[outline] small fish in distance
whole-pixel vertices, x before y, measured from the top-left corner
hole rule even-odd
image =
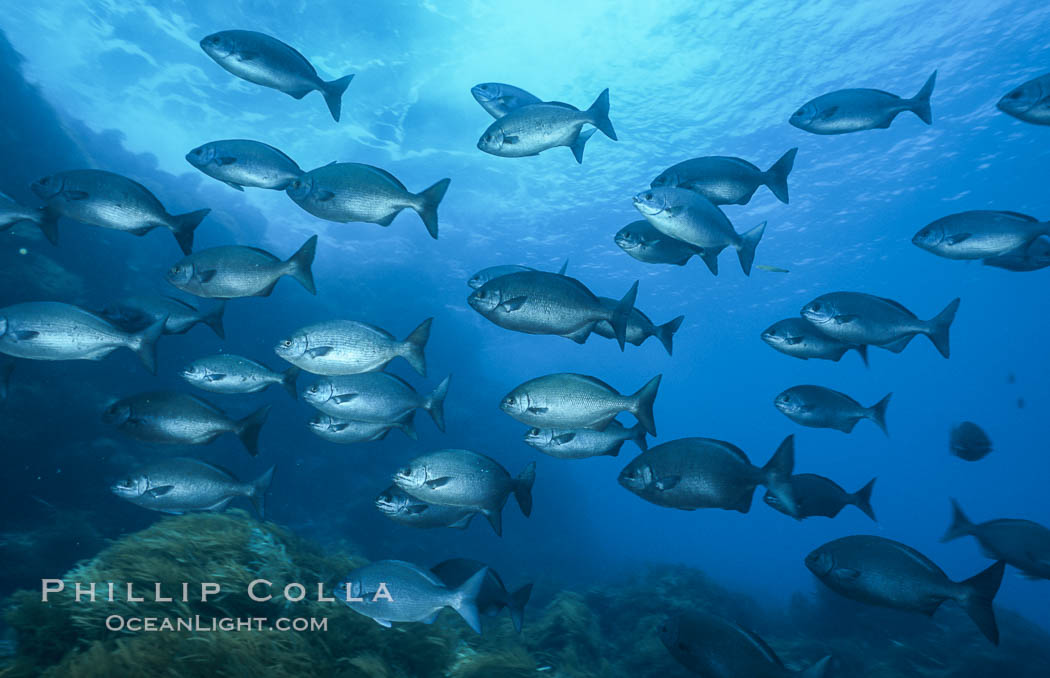
[[[480,105],[494,118],[498,119],[515,109],[528,105],[542,103],[539,98],[520,88],[507,84],[491,82],[475,85],[471,90],[471,94]]]
[[[170,268],[165,275],[168,282],[180,290],[200,297],[226,299],[255,296],[269,296],[281,277],[290,276],[312,294],[317,294],[311,269],[316,251],[317,236],[313,235],[288,260],[282,261],[267,251],[256,248],[243,246],[227,246],[211,248],[189,255]]]
[[[336,419],[324,414],[315,415],[308,423],[310,430],[321,438],[337,444],[347,444],[376,441],[384,439],[391,429],[398,428],[408,437],[414,441],[418,438],[414,426],[414,412],[410,412],[399,420],[392,422],[382,422],[378,423]]]
[[[845,89],[822,95],[806,103],[790,117],[789,124],[803,130],[818,135],[834,135],[876,129],[887,129],[900,112],[911,111],[927,125],[933,124],[930,101],[937,75],[936,70],[912,99],[905,99],[887,92],[871,89]]]
[[[280,384],[293,399],[297,399],[296,380],[300,372],[299,368],[292,367],[282,373],[276,372],[257,362],[241,356],[224,353],[194,360],[179,375],[192,385],[206,391],[225,394],[242,394],[259,392],[274,384]]]
[[[642,451],[648,449],[645,430],[640,423],[628,428],[614,420],[602,432],[591,429],[572,429],[568,430],[531,428],[525,433],[524,442],[538,450],[553,457],[564,459],[580,459],[605,455],[617,457],[625,441],[634,441]]]
[[[892,394],[888,394],[872,407],[865,407],[846,394],[822,386],[803,385],[790,388],[777,395],[774,402],[776,408],[791,420],[803,426],[819,428],[831,428],[849,434],[860,419],[871,419],[888,436],[885,419],[886,411]]]
[[[992,450],[992,444],[987,434],[976,423],[965,421],[951,429],[949,440],[949,448],[952,454],[966,461],[978,461],[988,455]]]
[[[283,42],[263,33],[243,30],[227,30],[208,35],[199,42],[203,51],[225,70],[247,81],[283,92],[296,99],[301,99],[314,90],[321,93],[334,120],[338,122],[341,114],[342,96],[354,75],[349,75],[327,82],[321,79],[313,66],[300,52]]]
[[[276,190],[285,190],[289,184],[301,175],[302,171],[294,161],[278,149],[258,141],[238,139],[209,142],[190,151],[185,157],[189,163],[205,174],[241,191],[246,187],[255,187]]]
[[[703,256],[703,249],[664,234],[646,220],[633,221],[614,235],[614,240],[619,247],[633,258],[644,263],[667,264],[685,266],[693,256]]]
[[[180,299],[160,294],[156,295],[139,295],[125,298],[104,307],[102,313],[107,319],[132,331],[138,331],[164,318],[164,334],[184,334],[197,324],[205,324],[221,339],[225,339],[223,320],[225,309],[225,301],[221,300],[211,306],[208,310],[200,309]]]
[[[789,200],[787,178],[792,169],[798,148],[792,148],[765,172],[750,162],[737,157],[707,156],[684,161],[669,168],[652,181],[651,187],[671,186],[685,188],[699,193],[716,205],[733,204],[743,205],[748,203],[759,186],[766,185],[780,202],[787,204]]]
[[[377,496],[375,503],[377,510],[391,520],[402,525],[421,529],[448,528],[464,530],[468,528],[472,520],[478,511],[470,507],[445,506],[424,502],[405,492],[395,485],[392,485]]]
[[[787,355],[805,360],[812,359],[823,359],[838,362],[847,351],[854,350],[860,355],[865,365],[868,365],[867,346],[843,343],[824,334],[803,318],[788,318],[775,323],[762,332],[761,338],[770,346],[776,350]]]
[[[872,479],[865,486],[854,493],[850,494],[832,480],[815,474],[798,474],[790,477],[791,490],[797,506],[795,513],[790,513],[781,503],[779,497],[769,490],[763,498],[767,505],[800,521],[807,518],[818,516],[834,518],[847,506],[851,505],[855,506],[873,520],[877,522],[871,503],[871,496],[876,480]]]
[[[30,223],[36,225],[52,245],[58,245],[58,238],[56,214],[41,208],[27,208],[0,191],[0,232],[5,231],[20,223]]]
[[[117,496],[143,508],[176,515],[197,511],[222,511],[229,502],[238,497],[245,497],[250,500],[260,519],[264,518],[265,496],[271,485],[274,469],[273,465],[258,478],[248,483],[239,480],[229,471],[213,464],[192,458],[178,457],[151,463],[114,484],[110,490]]]

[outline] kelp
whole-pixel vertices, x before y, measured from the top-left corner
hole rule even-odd
[[[925,678],[1042,678],[1050,673],[1050,635],[1022,617],[1000,608],[997,612],[1003,642],[998,648],[984,641],[961,610],[946,604],[933,618],[859,605],[817,587],[813,595],[799,593],[782,609],[771,609],[723,587],[698,570],[682,566],[650,567],[629,578],[580,591],[557,591],[530,604],[523,633],[516,632],[505,614],[483,619],[484,634],[474,634],[453,611],[445,610],[434,624],[399,624],[386,629],[339,602],[319,602],[313,589],[302,602],[290,603],[279,596],[285,584],[322,582],[331,596],[336,582],[365,559],[346,550],[326,551],[274,524],[257,521],[241,510],[164,518],[145,530],[122,537],[65,574],[66,589],[42,604],[39,591],[20,591],[9,600],[5,619],[16,635],[17,656],[0,671],[0,678],[119,678],[135,676],[250,678],[321,676],[340,678],[682,678],[693,676],[668,654],[657,634],[667,616],[700,608],[722,615],[759,632],[789,668],[801,669],[830,653],[834,658],[829,678],[894,678],[904,675]],[[173,631],[148,633],[106,631],[105,617],[115,614],[143,617],[308,617],[328,619],[327,631]],[[74,582],[131,582],[145,602],[74,602]],[[178,592],[182,582],[216,582],[224,592],[203,603],[198,599],[154,602],[153,583],[159,581],[166,596]],[[252,602],[245,591],[254,578],[272,581],[270,602]]]

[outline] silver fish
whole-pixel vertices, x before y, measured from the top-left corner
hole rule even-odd
[[[355,163],[332,163],[305,173],[291,183],[285,193],[303,209],[318,218],[336,222],[361,222],[374,223],[384,227],[389,226],[400,212],[407,208],[417,212],[432,238],[438,238],[438,206],[444,197],[451,179],[442,179],[418,194],[412,193],[391,173],[373,166]]]
[[[802,130],[821,135],[833,135],[867,130],[888,128],[900,112],[911,111],[928,125],[933,123],[930,101],[938,72],[934,71],[918,93],[912,99],[905,99],[887,92],[871,89],[845,89],[822,95],[807,103],[790,117],[789,123]]]
[[[542,103],[539,98],[524,90],[510,85],[499,83],[482,83],[472,87],[471,92],[476,101],[493,117],[498,119],[504,116],[512,110],[528,105]]]
[[[185,255],[192,251],[194,231],[211,209],[204,209],[180,215],[170,215],[154,194],[140,184],[126,177],[106,171],[88,169],[67,171],[45,177],[32,184],[31,189],[45,204],[45,208],[51,216],[61,216],[84,223],[142,236],[158,227],[169,228]]]
[[[855,506],[873,520],[877,522],[871,503],[871,496],[876,480],[872,479],[865,486],[854,493],[849,493],[832,480],[815,474],[797,474],[790,477],[791,491],[796,503],[796,510],[793,516],[783,505],[777,496],[768,490],[764,497],[765,503],[775,509],[800,520],[816,516],[835,518],[843,508],[849,505]]]
[[[218,354],[195,360],[184,369],[180,376],[193,386],[209,392],[228,394],[239,394],[259,392],[274,384],[280,384],[295,400],[297,397],[296,380],[300,372],[300,368],[292,367],[282,373],[276,372],[257,362],[241,356],[230,354]]]
[[[766,221],[744,233],[737,233],[728,219],[721,210],[700,194],[683,188],[671,187],[660,187],[641,192],[633,198],[634,206],[652,226],[666,235],[692,245],[703,250],[698,254],[714,275],[718,274],[718,254],[727,247],[732,247],[736,250],[744,275],[750,275],[756,249],[764,233]]]
[[[987,557],[1003,561],[1021,571],[1026,578],[1050,580],[1050,529],[1029,520],[1011,519],[999,519],[977,524],[968,519],[957,502],[952,498],[953,520],[941,541],[946,542],[966,536],[974,537]]]
[[[414,412],[410,412],[398,421],[388,423],[384,422],[378,423],[336,419],[324,414],[319,414],[313,417],[308,424],[312,432],[324,439],[337,444],[348,444],[383,440],[392,428],[398,428],[413,441],[418,438],[414,426]]]
[[[416,622],[433,623],[443,607],[452,607],[475,632],[481,633],[480,619],[476,601],[489,569],[483,568],[457,589],[449,589],[431,572],[407,562],[387,560],[374,562],[354,570],[338,585],[335,596],[356,612],[371,618],[384,627],[390,627],[392,622]]]
[[[473,275],[468,281],[468,286],[474,289],[479,289],[493,279],[514,273],[526,272],[530,272],[538,270],[527,266],[519,265],[498,265],[485,268]],[[568,260],[566,260],[558,272],[559,275],[565,275],[567,270]]]
[[[309,238],[300,249],[284,262],[262,249],[243,246],[228,246],[212,248],[187,256],[169,269],[166,275],[168,282],[179,289],[200,297],[225,299],[255,296],[269,296],[280,278],[289,275],[312,294],[317,294],[311,269],[316,250],[317,235]]]
[[[403,379],[384,372],[369,372],[360,374],[324,378],[314,383],[303,392],[303,400],[322,412],[337,419],[390,424],[400,420],[415,409],[422,408],[429,413],[440,431],[444,431],[444,403],[451,377],[447,377],[427,396],[422,396]]]
[[[466,529],[477,514],[476,510],[469,508],[446,506],[426,503],[408,494],[396,486],[392,485],[381,493],[375,500],[376,508],[388,518],[400,524],[423,529],[438,528]]]
[[[956,298],[935,317],[927,321],[920,320],[912,312],[896,301],[867,294],[850,292],[838,292],[822,295],[801,309],[801,316],[826,335],[845,343],[875,345],[897,353],[901,352],[918,333],[928,337],[943,357],[948,358],[950,354],[949,331],[961,300]]]
[[[1050,241],[1046,238],[1038,238],[1026,246],[999,256],[987,258],[982,261],[984,265],[995,267],[1014,272],[1028,272],[1042,269],[1050,266]]]
[[[270,410],[270,405],[262,407],[243,419],[235,420],[213,405],[192,395],[168,391],[158,391],[139,394],[116,401],[105,410],[102,418],[105,423],[115,426],[126,435],[140,441],[153,443],[195,445],[210,443],[222,434],[229,433],[235,434],[252,456],[257,456],[259,434]]]
[[[662,376],[658,374],[633,395],[623,396],[606,383],[594,377],[571,373],[557,373],[536,378],[519,385],[502,399],[500,407],[503,411],[524,424],[539,428],[573,429],[580,428],[603,430],[611,423],[619,412],[626,411],[632,414],[650,435],[656,435],[653,407]]]
[[[57,302],[27,302],[0,309],[0,352],[14,357],[38,360],[100,360],[119,348],[126,348],[134,352],[151,373],[156,373],[156,343],[164,331],[165,321],[163,317],[138,333],[126,332],[114,326],[103,317],[73,305]]]
[[[656,337],[661,343],[670,356],[673,351],[673,337],[680,327],[685,317],[681,315],[661,325],[656,325],[639,309],[633,308],[628,318],[625,337],[626,342],[636,346],[640,345],[650,337]],[[593,332],[605,338],[615,338],[615,330],[608,321],[600,321],[594,325]],[[617,300],[605,297],[598,297],[601,303],[606,309],[615,310],[618,304]]]
[[[710,156],[696,158],[679,163],[662,172],[651,184],[652,188],[671,186],[689,189],[701,194],[715,205],[734,204],[744,205],[748,203],[759,186],[765,185],[783,203],[789,203],[787,179],[793,167],[798,148],[791,148],[774,165],[764,172],[752,163],[736,157]]]
[[[334,120],[339,122],[341,110],[341,98],[354,75],[348,75],[332,81],[325,81],[320,78],[312,64],[297,50],[273,37],[258,32],[241,30],[227,30],[208,35],[199,42],[203,51],[224,69],[242,79],[283,92],[297,99],[301,99],[312,91],[317,90],[322,94]]]
[[[617,456],[624,442],[631,440],[643,451],[648,449],[645,429],[639,423],[629,429],[614,419],[602,432],[591,429],[573,429],[569,430],[530,428],[524,436],[524,442],[544,453],[556,458],[567,459],[580,459],[603,455]]]
[[[789,481],[794,465],[794,438],[788,435],[767,464],[761,468],[754,466],[743,451],[728,442],[705,438],[685,438],[658,445],[639,455],[622,470],[618,479],[622,486],[643,499],[660,506],[689,511],[705,508],[717,508],[749,513],[755,488],[761,484],[773,492],[793,516],[796,508]]]
[[[220,339],[225,339],[223,320],[225,308],[225,301],[220,300],[208,310],[201,310],[182,300],[164,295],[145,295],[129,297],[108,305],[103,309],[102,314],[113,322],[131,329],[140,329],[164,318],[164,334],[182,334],[189,331],[196,324],[206,324]]]
[[[171,514],[182,514],[195,511],[221,511],[229,502],[238,497],[245,497],[249,499],[260,518],[264,518],[265,496],[270,487],[274,470],[273,466],[253,481],[245,483],[237,479],[232,472],[215,465],[193,458],[178,457],[155,462],[134,472],[111,487],[111,491],[117,496],[143,508]]]
[[[535,479],[535,462],[530,462],[515,479],[503,466],[490,457],[469,450],[448,449],[433,452],[414,459],[394,474],[393,481],[396,486],[422,501],[441,505],[471,508],[483,514],[488,519],[497,535],[502,535],[502,510],[509,496],[513,494],[523,514],[528,518],[532,509],[532,489]]]
[[[188,162],[203,173],[243,192],[245,186],[285,191],[289,184],[301,175],[302,171],[294,161],[281,151],[269,145],[253,140],[234,139],[209,142],[190,151],[185,157]]]
[[[612,309],[603,306],[600,300],[580,281],[567,276],[539,271],[526,271],[501,276],[491,280],[468,296],[469,305],[490,321],[503,328],[530,334],[556,335],[566,337],[578,343],[584,343],[599,321],[608,321],[622,351],[626,338],[628,320],[637,294],[638,281]]]
[[[558,102],[533,104],[513,109],[492,123],[478,141],[477,147],[484,152],[501,157],[521,157],[537,155],[544,150],[565,145],[571,149],[578,163],[582,163],[585,144],[595,131],[581,132],[583,125],[590,124],[614,141],[617,137],[608,116],[609,112],[609,94],[606,88],[585,112]]]
[[[840,595],[866,604],[912,611],[932,616],[946,599],[958,602],[992,644],[998,645],[999,637],[992,602],[1000,586],[1006,563],[1000,561],[978,574],[962,582],[955,582],[949,579],[942,569],[921,553],[903,544],[882,537],[858,535],[840,538],[815,549],[805,559],[806,566],[821,582]]]
[[[1025,122],[1040,125],[1050,125],[1050,72],[1023,83],[1003,96],[997,104],[997,108],[1003,112]]]
[[[42,208],[27,208],[0,191],[0,232],[5,231],[20,223],[31,223],[37,226],[52,245],[58,245],[58,239],[56,215]]]
[[[784,354],[805,360],[812,359],[823,359],[838,362],[847,351],[856,350],[867,367],[868,363],[867,345],[847,344],[825,335],[803,318],[788,318],[775,323],[762,332],[761,338],[771,347]]]
[[[427,318],[401,342],[388,332],[380,328],[363,322],[351,320],[334,320],[303,327],[278,343],[273,350],[283,359],[311,373],[328,376],[345,375],[381,370],[394,358],[401,356],[422,376],[427,376],[424,351],[433,319]]]
[[[803,385],[790,388],[777,395],[774,402],[776,408],[791,420],[804,426],[819,428],[831,428],[849,434],[860,419],[870,419],[888,436],[885,418],[886,412],[892,393],[887,395],[872,407],[865,407],[846,394],[822,386]]]
[[[631,223],[624,227],[614,236],[614,240],[619,247],[632,257],[645,263],[666,264],[685,266],[693,256],[701,256],[705,250],[664,234],[646,220],[640,220]]]
[[[804,670],[795,671],[786,668],[773,650],[755,633],[726,619],[701,610],[693,610],[672,617],[663,623],[659,630],[659,637],[672,656],[681,664],[695,674],[707,678],[791,678],[825,678],[830,672],[831,657],[825,657]]]
[[[1050,235],[1050,222],[1041,222],[1030,216],[1013,212],[979,210],[954,214],[934,221],[917,232],[912,240],[913,244],[936,255],[949,259],[963,260],[986,259],[1026,248],[1041,236]]]

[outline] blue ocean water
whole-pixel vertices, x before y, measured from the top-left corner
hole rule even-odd
[[[249,459],[232,437],[193,451],[249,477],[277,464],[269,517],[315,539],[355,543],[370,557],[433,563],[456,554],[484,560],[514,580],[551,578],[562,585],[617,579],[648,562],[689,563],[730,587],[775,603],[818,586],[802,560],[814,547],[846,534],[875,534],[913,545],[961,580],[990,565],[971,538],[941,544],[953,496],[974,520],[1014,517],[1050,524],[1045,426],[1050,358],[1045,351],[1047,270],[1022,274],[931,256],[909,242],[918,228],[944,215],[971,209],[1013,210],[1047,219],[1047,129],[1017,121],[994,108],[1004,92],[1048,70],[1050,9],[1042,2],[879,2],[615,3],[502,2],[494,3],[63,2],[7,8],[0,18],[4,79],[1,190],[29,203],[29,183],[60,170],[92,166],[133,177],[158,195],[172,213],[212,208],[197,234],[196,249],[236,243],[258,246],[285,258],[317,232],[316,298],[286,279],[271,296],[230,302],[225,343],[203,328],[160,341],[160,374],[152,378],[126,352],[99,363],[17,363],[11,396],[4,404],[3,510],[11,527],[44,525],[57,510],[88,511],[100,536],[138,530],[157,517],[109,495],[111,479],[155,453],[118,437],[97,416],[110,399],[157,388],[188,390],[177,371],[196,357],[229,350],[282,368],[272,349],[278,339],[304,324],[343,317],[365,320],[403,337],[425,317],[435,317],[424,380],[397,362],[390,367],[424,391],[452,373],[445,434],[420,415],[418,443],[399,436],[351,447],[332,446],[304,428],[312,410],[275,389],[251,396],[208,397],[238,415],[272,401],[258,459]],[[787,434],[796,434],[797,471],[826,474],[851,492],[878,476],[873,499],[878,525],[850,507],[834,520],[796,522],[756,501],[750,512],[679,512],[645,503],[616,484],[617,474],[635,452],[574,462],[544,457],[521,441],[523,426],[498,411],[501,397],[526,379],[562,371],[595,375],[629,393],[657,374],[664,375],[656,405],[657,443],[691,435],[730,440],[761,465]],[[697,260],[684,267],[644,265],[619,250],[611,236],[638,215],[630,199],[664,168],[693,156],[733,154],[765,167],[797,145],[788,206],[761,187],[749,205],[724,208],[738,231],[768,220],[755,262],[791,271],[742,274],[728,252],[716,278]],[[318,221],[277,191],[236,191],[197,172],[182,157],[204,141],[253,138],[277,146],[307,169],[336,160],[380,165],[414,191],[451,176],[436,242],[408,211],[388,227]],[[600,295],[618,298],[640,280],[637,306],[659,324],[684,313],[672,357],[654,340],[620,353],[614,342],[593,338],[586,344],[509,332],[486,321],[466,304],[469,275],[491,264],[521,264],[554,271],[567,259],[568,271]],[[97,308],[127,293],[170,292],[163,275],[182,256],[166,232],[140,238],[64,222],[57,250],[28,230],[2,235],[0,305],[48,298]],[[501,539],[480,519],[467,531],[418,532],[386,521],[371,505],[393,471],[420,453],[444,447],[484,451],[514,473],[537,461],[533,517],[507,506]],[[900,355],[873,349],[870,370],[852,353],[838,363],[794,360],[763,345],[759,332],[822,293],[859,290],[898,300],[924,319],[961,297],[947,361],[921,336]],[[619,142],[595,135],[580,166],[565,148],[522,159],[493,158],[474,146],[491,119],[470,96],[470,87],[486,80],[513,83],[541,96],[585,107],[607,86]],[[232,27],[263,31],[299,48],[327,79],[355,72],[336,124],[316,92],[300,101],[231,77],[200,51],[201,36]],[[868,86],[911,97],[936,69],[932,127],[905,112],[888,129],[821,138],[788,125],[790,113],[821,92]],[[892,392],[887,436],[865,421],[851,434],[800,427],[774,410],[773,397],[788,386],[812,383],[843,390],[867,405]],[[995,602],[1050,627],[1050,588],[1010,571]],[[994,440],[994,453],[973,465],[948,455],[948,430],[964,418],[978,422]]]

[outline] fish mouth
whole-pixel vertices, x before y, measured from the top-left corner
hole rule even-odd
[[[478,85],[471,88],[471,92],[475,99],[479,101],[489,102],[493,100],[495,97],[489,94],[487,90]]]
[[[622,249],[625,250],[634,249],[638,247],[639,243],[622,236],[616,236],[614,239],[615,243]]]

